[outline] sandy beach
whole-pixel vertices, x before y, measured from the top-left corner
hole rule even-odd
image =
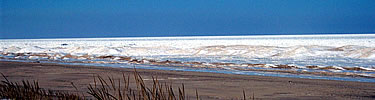
[[[190,99],[195,98],[195,89],[197,89],[201,99],[205,100],[210,99],[220,99],[224,100],[233,99],[242,99],[242,90],[245,90],[248,97],[254,94],[255,98],[264,100],[271,99],[281,99],[285,100],[296,99],[327,99],[331,100],[356,99],[375,99],[375,83],[341,81],[310,79],[290,78],[259,76],[240,75],[213,73],[177,71],[149,70],[141,69],[137,69],[137,70],[143,78],[146,83],[152,83],[152,79],[151,76],[156,76],[163,83],[169,83],[176,87],[181,87],[182,82],[185,86],[185,90]],[[0,61],[0,72],[6,75],[10,81],[35,80],[39,81],[40,86],[44,88],[63,91],[75,91],[71,84],[72,81],[81,92],[86,92],[88,84],[93,84],[93,75],[97,74],[104,77],[110,76],[116,79],[122,78],[122,72],[132,77],[134,69],[105,67],[86,66],[66,65],[43,63],[19,62],[12,62]],[[129,83],[134,83],[134,80]],[[136,85],[130,85],[134,87]]]

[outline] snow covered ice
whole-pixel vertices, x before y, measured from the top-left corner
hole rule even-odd
[[[14,55],[8,55],[11,53],[44,53],[54,57],[49,58],[38,56],[29,56],[24,59],[62,59],[61,57],[66,55],[81,56],[76,60],[87,60],[87,57],[108,55],[119,56],[124,56],[142,59],[144,58],[151,59],[188,62],[187,61],[214,63],[216,62],[242,64],[244,63],[259,64],[272,64],[270,65],[286,64],[296,66],[303,68],[310,65],[319,66],[352,67],[359,67],[370,71],[375,69],[375,34],[346,34],[344,35],[276,35],[254,36],[208,36],[186,37],[145,37],[123,38],[80,38],[58,39],[6,39],[0,40],[0,52],[4,58],[9,57],[18,58]],[[115,61],[120,58],[109,59]]]

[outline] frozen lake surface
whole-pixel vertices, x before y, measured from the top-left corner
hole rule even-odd
[[[245,64],[267,64],[260,68],[267,68],[278,65],[288,65],[294,67],[281,70],[298,70],[312,72],[318,71],[331,72],[341,72],[354,73],[362,76],[371,77],[375,77],[375,34],[346,34],[344,35],[279,35],[257,36],[212,36],[190,37],[148,37],[126,38],[82,38],[60,39],[6,39],[0,40],[0,51],[2,59],[57,61],[94,61],[115,62],[127,64],[131,60],[120,60],[121,57],[131,57],[131,59],[150,59],[158,61],[198,62],[202,65],[209,66],[222,66],[219,68],[213,68],[209,69],[212,73],[215,70],[221,70],[227,73],[235,73],[239,74],[244,73],[250,74],[244,70],[254,68],[252,67],[239,67]],[[180,67],[165,67],[172,70],[185,70]],[[283,74],[277,74],[273,73],[273,76],[286,76]],[[147,65],[148,63],[142,61],[141,65]],[[328,66],[331,69],[321,70]],[[114,56],[105,58],[101,56]],[[306,66],[318,66],[311,68]],[[193,69],[185,68],[187,71]],[[159,68],[164,66],[155,66]],[[206,67],[201,69],[207,69]]]

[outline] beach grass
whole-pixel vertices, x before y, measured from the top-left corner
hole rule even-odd
[[[181,83],[181,87],[176,88],[175,90],[171,84],[159,82],[157,77],[152,76],[152,84],[146,84],[140,74],[134,68],[134,74],[135,86],[130,86],[130,75],[122,74],[122,79],[117,79],[108,76],[107,78],[97,75],[93,75],[93,84],[90,84],[87,86],[88,90],[87,92],[88,96],[83,93],[85,92],[80,92],[73,82],[71,82],[72,87],[77,91],[75,92],[71,92],[46,89],[40,87],[38,82],[34,81],[24,80],[20,82],[13,82],[9,81],[7,77],[2,73],[3,79],[0,84],[0,99],[5,99],[28,100],[49,100],[53,99],[62,100],[86,100],[90,99],[105,100],[188,100],[192,99],[201,100],[197,89],[195,89],[195,98],[190,98],[186,95],[185,90],[185,85]],[[243,100],[250,99],[255,99],[254,94],[251,98],[246,96],[245,90],[243,90]]]
[[[7,77],[1,73],[3,77],[6,80],[2,80],[0,84],[0,98],[2,99],[6,99],[25,100],[47,100],[54,99],[73,100],[80,100],[85,99],[79,95],[72,93],[60,91],[50,90],[39,87],[39,83],[36,81],[32,81],[24,80],[21,82],[20,83],[16,82],[12,82],[7,79]]]
[[[94,77],[94,84],[88,86],[89,91],[87,93],[99,100],[186,100],[184,84],[175,91],[171,85],[164,83],[159,82],[157,78],[153,77],[152,78],[152,84],[148,86],[146,86],[146,85],[142,78],[135,69],[134,71],[134,79],[136,83],[136,87],[135,89],[130,87],[129,85],[130,85],[129,77],[124,74],[123,75],[123,79],[118,79],[117,82],[114,78],[110,77],[108,77],[106,81],[102,76],[96,75]]]

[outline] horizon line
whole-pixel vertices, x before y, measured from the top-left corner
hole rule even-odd
[[[242,34],[220,35],[179,35],[161,36],[106,36],[88,37],[48,37],[30,38],[1,38],[0,36],[0,40],[15,39],[72,39],[89,38],[151,38],[166,37],[164,38],[173,37],[213,37],[230,36],[277,36],[284,35],[288,36],[299,35],[335,35],[346,34],[344,35],[353,34],[351,35],[360,34],[375,34],[375,32],[353,32],[351,33],[265,33],[247,34]]]

